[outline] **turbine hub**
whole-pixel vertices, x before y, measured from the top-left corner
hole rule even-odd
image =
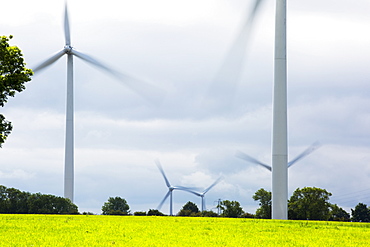
[[[64,45],[64,50],[66,54],[71,54],[72,48],[73,50],[72,46],[68,45],[66,45],[65,47]]]

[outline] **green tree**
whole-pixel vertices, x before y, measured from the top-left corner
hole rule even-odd
[[[177,215],[180,216],[195,216],[200,212],[199,209],[195,203],[188,201],[179,212]]]
[[[256,201],[260,201],[259,202],[260,207],[256,210],[256,214],[255,216],[256,218],[271,219],[271,200],[272,196],[271,192],[266,191],[266,190],[262,188],[255,192],[255,193],[252,198]]]
[[[72,203],[70,199],[62,197],[52,195],[53,199],[53,203],[52,205],[57,214],[78,214],[78,207],[73,203]]]
[[[256,215],[255,215],[251,213],[246,212],[240,216],[242,217],[240,218],[256,218]]]
[[[85,212],[85,211],[81,214],[84,215],[96,215],[92,212]]]
[[[8,213],[28,213],[29,209],[28,208],[28,203],[29,197],[32,195],[28,192],[23,192],[17,189],[13,188],[7,188],[6,192],[7,194],[7,204],[8,208],[7,209]]]
[[[205,211],[207,210],[201,212],[201,216],[206,217],[217,217],[220,216],[216,213],[210,210],[211,211]]]
[[[25,88],[25,83],[31,80],[31,77],[33,73],[31,70],[26,68],[21,50],[18,47],[9,45],[9,40],[12,39],[12,36],[0,36],[0,106],[3,107],[7,101],[9,97],[14,97],[15,93],[23,91]],[[0,148],[12,130],[12,126],[11,122],[7,121],[4,116],[0,113]]]
[[[133,215],[138,216],[145,216],[148,214],[144,211],[137,211],[133,213],[135,214]]]
[[[324,189],[317,188],[313,187],[306,187],[301,189],[299,188],[296,189],[290,199],[288,205],[288,215],[289,219],[293,219],[304,220],[308,219],[311,220],[328,220],[330,217],[330,208],[331,204],[328,202],[329,198],[332,194]]]
[[[68,199],[66,198],[57,196],[38,193],[34,193],[36,194],[31,194],[28,200],[29,213],[36,214],[77,214],[78,212],[78,207],[74,204]]]
[[[1,185],[0,186],[0,213],[7,213],[7,188],[5,186]]]
[[[351,209],[352,215],[352,221],[359,222],[370,222],[370,210],[367,206],[367,205],[362,203],[358,203],[353,211],[353,209]]]
[[[149,209],[148,214],[147,212],[147,216],[165,216],[165,214],[164,214],[158,210],[156,209]]]
[[[44,195],[40,193],[36,193],[31,195],[28,201],[29,213],[34,214],[52,214],[53,212],[50,207],[49,205],[51,204],[49,196],[44,196]]]
[[[24,192],[14,188],[7,188],[1,185],[0,188],[0,213],[19,213],[42,214],[74,214],[78,213],[78,209],[76,205],[72,203],[69,199],[52,195],[45,195],[40,193],[32,194],[28,192]]]
[[[329,219],[329,220],[338,221],[350,221],[350,214],[343,209],[336,205],[337,204],[332,204],[330,205],[331,211],[331,215]]]
[[[129,213],[129,206],[126,200],[120,197],[109,197],[108,202],[105,202],[103,206],[102,207],[102,214],[105,215],[128,215]]]
[[[244,213],[241,207],[239,202],[235,201],[223,200],[225,201],[220,202],[219,206],[221,208],[222,212],[221,216],[226,217],[230,217],[235,218],[239,217]]]
[[[13,188],[7,188],[4,186],[0,186],[0,213],[28,213],[28,199],[30,195],[31,194],[27,192],[23,192],[17,189]]]

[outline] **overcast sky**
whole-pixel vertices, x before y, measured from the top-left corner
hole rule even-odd
[[[207,209],[215,209],[217,199],[239,201],[245,211],[254,213],[258,205],[251,197],[260,187],[271,191],[271,174],[268,170],[235,158],[235,151],[240,150],[266,163],[271,164],[271,139],[275,0],[265,0],[261,5],[248,41],[242,73],[231,102],[225,99],[209,105],[211,86],[225,57],[249,12],[254,0],[181,0],[91,1],[75,0],[68,3],[71,28],[72,46],[121,72],[160,87],[165,94],[161,104],[155,105],[130,90],[118,80],[76,58],[75,65],[75,201],[80,210],[101,213],[101,206],[110,196],[119,196],[127,200],[133,212],[156,208],[168,190],[154,160],[159,158],[171,184],[206,188],[222,175],[223,180],[206,195]],[[348,210],[361,202],[370,205],[370,68],[370,2],[366,0],[296,0],[288,2],[288,96],[289,160],[293,158],[314,142],[319,141],[322,147],[289,169],[289,197],[297,187],[313,186],[326,189],[333,194],[331,201]],[[14,130],[0,151],[0,184],[26,191],[63,196],[66,77],[66,58],[62,57],[58,62],[34,76],[25,91],[10,100],[1,111],[14,124]],[[28,67],[33,68],[64,47],[64,1],[34,0],[14,0],[3,2],[0,18],[0,35],[14,35],[10,43],[22,49]],[[191,201],[200,205],[200,198],[182,191],[174,191],[174,212],[178,212],[186,202]],[[167,201],[160,211],[169,214],[169,205]]]

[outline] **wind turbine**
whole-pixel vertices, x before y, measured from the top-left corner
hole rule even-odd
[[[287,141],[287,68],[286,35],[286,4],[287,0],[276,0],[275,33],[274,77],[273,98],[273,115],[272,138],[272,219],[288,219],[288,214],[287,202],[288,200],[288,180]],[[263,0],[255,0],[251,13],[244,25],[225,61],[226,63],[230,63],[234,69],[227,66],[221,66],[221,72],[226,72],[226,77],[224,74],[218,75],[222,78],[229,78],[230,87],[237,81],[240,74],[243,62],[244,52],[236,53],[238,46],[246,46],[253,22],[259,7]],[[227,105],[228,97],[229,90],[225,90],[220,94],[225,95],[225,101]],[[216,83],[212,86],[218,88],[219,83]],[[245,51],[241,47],[238,51]],[[229,60],[230,56],[235,58]]]
[[[300,154],[292,160],[291,161],[287,163],[287,168],[291,167],[293,165],[298,161],[310,154],[318,148],[320,147],[319,143],[317,142],[315,142]],[[240,151],[237,151],[235,156],[241,159],[261,166],[269,170],[270,171],[272,171],[272,167],[271,166],[261,162],[258,160]]]
[[[159,89],[136,79],[118,72],[104,65],[95,59],[85,54],[78,51],[73,47],[71,45],[71,40],[70,29],[67,6],[65,4],[64,23],[65,44],[64,48],[43,62],[32,70],[37,73],[51,65],[64,55],[67,55],[67,85],[66,120],[65,154],[64,190],[64,197],[70,199],[73,203],[74,191],[74,119],[73,74],[74,73],[73,66],[73,55],[107,72],[123,82],[132,90],[140,94],[145,98],[155,103],[159,101],[163,96]]]
[[[161,173],[163,177],[168,188],[168,191],[163,199],[158,206],[157,209],[160,210],[160,209],[168,197],[170,197],[170,216],[174,215],[173,214],[173,191],[176,190],[181,190],[186,191],[191,193],[195,193],[192,190],[192,188],[180,186],[172,186],[167,178],[163,169],[159,161],[160,160],[155,160],[155,162]]]
[[[205,198],[204,198],[206,193],[216,185],[220,182],[221,178],[221,177],[219,178],[212,184],[202,192],[200,193],[195,191],[189,190],[189,192],[194,194],[200,197],[201,197],[201,210],[202,212],[206,210]]]

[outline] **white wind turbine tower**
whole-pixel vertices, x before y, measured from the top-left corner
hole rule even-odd
[[[273,110],[272,146],[272,219],[288,219],[288,210],[287,206],[288,200],[288,168],[287,153],[288,149],[287,142],[287,60],[286,37],[286,0],[276,0],[276,11],[275,34],[275,49],[274,72]]]
[[[168,197],[170,197],[170,216],[174,215],[173,214],[173,191],[176,190],[181,190],[186,191],[192,193],[194,193],[191,188],[187,187],[179,186],[172,186],[167,178],[163,169],[159,161],[160,160],[155,160],[155,162],[161,173],[163,177],[168,188],[168,192],[166,194],[163,199],[158,206],[157,209],[160,210],[160,209]]]
[[[64,197],[70,199],[73,203],[74,191],[74,106],[73,99],[74,101],[73,90],[73,55],[109,73],[126,84],[131,90],[135,91],[153,102],[158,102],[163,96],[162,92],[157,88],[111,69],[89,56],[76,50],[75,48],[71,46],[70,28],[67,7],[67,3],[65,6],[64,30],[65,36],[65,47],[32,70],[37,73],[51,65],[64,55],[67,55],[67,87],[66,120],[65,156],[64,190]]]
[[[272,148],[272,219],[287,219],[288,213],[287,205],[288,197],[287,135],[287,73],[286,38],[286,0],[276,0],[275,35],[274,75],[273,104]],[[223,99],[217,99],[217,102],[221,102],[225,104],[230,104],[233,95],[234,85],[239,78],[241,71],[245,54],[245,47],[250,35],[256,14],[263,0],[255,0],[251,13],[226,57],[224,62],[211,89],[217,92],[221,92]],[[224,87],[227,82],[228,86]]]

